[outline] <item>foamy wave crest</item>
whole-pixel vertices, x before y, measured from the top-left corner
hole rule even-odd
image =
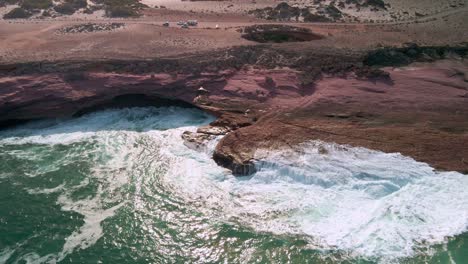
[[[181,127],[205,124],[212,120],[212,117],[204,113],[197,109],[183,109],[176,107],[168,107],[162,108],[146,107],[142,108],[134,107],[136,108],[114,109],[92,113],[78,118],[37,121],[15,128],[0,132],[0,144],[13,144],[18,145],[30,143],[39,144],[70,144],[95,137],[100,135],[105,136],[112,132],[118,133],[127,131],[144,132],[155,130],[164,130]]]
[[[14,156],[20,160],[40,161],[32,167],[30,176],[39,177],[68,164],[73,157],[82,157],[92,167],[80,184],[65,180],[60,184],[46,188],[34,188],[27,190],[29,194],[58,194],[57,202],[64,211],[73,211],[83,216],[83,221],[65,240],[62,251],[42,256],[31,252],[22,257],[31,264],[64,260],[71,253],[91,246],[103,236],[102,222],[115,215],[120,208],[125,207],[136,211],[154,207],[145,203],[142,197],[146,194],[156,195],[160,190],[183,201],[184,205],[202,213],[211,221],[218,223],[222,221],[249,226],[255,230],[283,234],[301,235],[309,239],[311,248],[336,250],[352,257],[366,257],[382,260],[391,260],[427,253],[431,246],[446,242],[448,238],[467,231],[468,222],[468,176],[454,172],[437,172],[426,164],[398,154],[388,154],[361,148],[354,148],[316,141],[303,144],[293,148],[274,151],[259,150],[256,154],[258,173],[248,177],[235,177],[228,171],[216,165],[211,156],[216,140],[209,144],[206,153],[197,152],[184,146],[181,135],[185,130],[195,131],[197,126],[208,123],[212,118],[197,110],[170,108],[137,108],[104,111],[61,122],[50,121],[36,123],[12,130],[0,132],[0,144],[8,155]],[[42,162],[55,147],[75,143],[64,155],[47,162]],[[97,189],[92,194],[78,197],[74,196],[77,191],[91,187]],[[0,259],[9,259],[13,248],[0,252]],[[134,192],[124,191],[130,184]],[[14,175],[0,175],[0,177],[14,177]]]
[[[167,180],[181,188],[176,188],[195,202],[202,200],[211,208],[222,212],[217,214],[227,220],[240,222],[261,231],[266,231],[281,234],[297,234],[309,237],[313,246],[319,249],[333,249],[342,251],[355,257],[367,257],[383,259],[391,259],[429,253],[427,249],[433,245],[446,242],[448,238],[466,231],[468,224],[468,176],[454,172],[436,172],[428,165],[398,154],[388,154],[361,148],[348,147],[316,141],[301,145],[296,148],[277,151],[258,151],[257,173],[250,177],[237,178],[216,168],[210,168],[209,162],[183,161]]]
[[[92,165],[90,173],[77,185],[63,183],[53,188],[35,188],[25,190],[30,194],[44,194],[59,193],[57,201],[63,211],[73,211],[83,216],[83,223],[66,238],[61,252],[42,256],[34,252],[23,255],[21,259],[29,263],[60,262],[72,253],[80,249],[85,249],[95,244],[104,234],[102,223],[107,219],[114,216],[117,210],[131,203],[138,207],[139,191],[144,177],[155,177],[147,174],[147,167],[151,165],[156,167],[151,171],[154,174],[168,163],[168,155],[172,155],[170,150],[163,149],[174,145],[183,146],[181,135],[185,130],[196,131],[196,126],[206,124],[211,121],[212,117],[196,109],[184,109],[173,107],[166,108],[138,108],[102,111],[69,120],[36,122],[0,133],[0,146],[17,146],[28,143],[37,148],[5,148],[9,155],[22,159],[33,161],[44,159],[49,152],[53,152],[56,145],[77,144],[63,157],[39,165],[29,177],[40,177],[49,172],[57,170],[69,163],[71,156],[87,156],[86,161]],[[125,194],[125,185],[136,184],[137,194],[130,200]],[[76,193],[86,188],[97,189],[84,197],[76,198]],[[10,250],[0,253],[0,259],[8,259],[11,255]]]

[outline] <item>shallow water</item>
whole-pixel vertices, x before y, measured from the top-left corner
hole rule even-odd
[[[386,154],[361,148],[352,148],[319,142],[310,142],[297,147],[270,153],[258,150],[258,171],[254,176],[237,178],[215,164],[210,157],[210,151],[199,153],[184,146],[180,136],[182,132],[210,122],[213,118],[195,109],[169,108],[133,108],[99,112],[69,120],[53,120],[37,122],[0,133],[0,263],[173,263],[177,262],[208,263],[468,263],[467,229],[468,225],[468,176],[453,172],[436,172],[427,165],[397,154]]]

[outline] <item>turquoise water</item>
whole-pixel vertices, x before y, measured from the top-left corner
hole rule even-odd
[[[0,263],[287,263],[468,263],[468,187],[468,176],[453,172],[438,173],[428,166],[397,154],[386,154],[359,148],[349,148],[321,142],[311,142],[290,150],[257,153],[259,172],[251,177],[236,178],[213,162],[210,157],[215,141],[211,142],[205,152],[198,152],[185,147],[180,137],[183,132],[211,122],[214,118],[194,109],[170,108],[134,108],[98,112],[74,119],[42,121],[0,132]]]

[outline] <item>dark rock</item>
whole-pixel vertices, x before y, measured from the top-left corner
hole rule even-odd
[[[232,156],[223,154],[215,151],[214,155],[213,153],[213,158],[216,163],[221,166],[230,169],[234,175],[239,176],[248,176],[253,174],[257,171],[256,170],[254,163],[250,161],[248,162],[239,162],[235,160]]]
[[[215,136],[213,135],[202,133],[196,133],[188,131],[185,131],[181,136],[184,141],[184,145],[185,145],[191,149],[198,151],[206,151],[207,149],[207,143],[215,138]]]

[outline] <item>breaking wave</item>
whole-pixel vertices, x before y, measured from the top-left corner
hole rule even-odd
[[[56,202],[64,212],[73,212],[82,216],[81,224],[65,237],[61,251],[40,256],[35,252],[24,252],[22,259],[32,263],[62,260],[74,252],[91,247],[107,235],[102,223],[126,211],[131,211],[135,217],[131,221],[141,221],[145,229],[137,231],[153,235],[161,254],[170,255],[171,243],[179,243],[161,230],[152,226],[152,217],[165,220],[172,228],[185,235],[189,233],[186,229],[211,230],[220,222],[244,226],[259,232],[304,237],[308,242],[308,247],[324,252],[337,251],[350,257],[392,261],[397,259],[431,253],[431,248],[436,245],[447,243],[449,238],[468,231],[468,176],[454,172],[438,172],[426,164],[398,154],[390,154],[317,141],[305,143],[294,148],[273,151],[261,150],[257,152],[257,173],[248,177],[235,177],[226,170],[217,166],[210,157],[212,149],[203,154],[187,148],[180,137],[185,130],[195,131],[196,127],[211,122],[213,118],[195,109],[165,108],[133,108],[100,112],[69,120],[37,122],[0,133],[1,158],[16,159],[32,164],[23,177],[39,178],[62,169],[74,162],[89,162],[90,167],[79,181],[65,178],[53,186],[29,186],[26,191],[31,195],[44,195],[57,194]],[[177,251],[177,254],[207,256],[200,247]],[[0,260],[8,259],[16,250],[10,247],[1,251]],[[1,171],[2,179],[20,177],[7,171]],[[50,153],[68,146],[58,157],[50,158]]]

